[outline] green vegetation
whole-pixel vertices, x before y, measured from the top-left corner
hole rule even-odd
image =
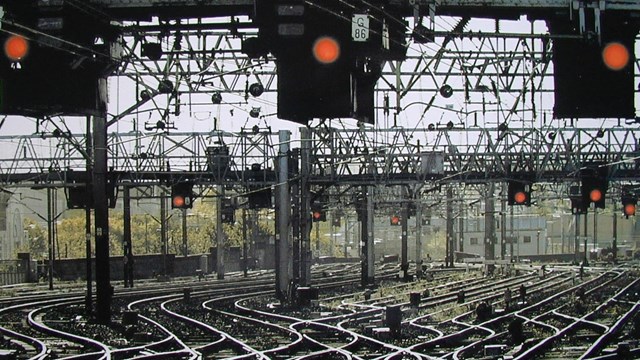
[[[187,217],[188,254],[198,254],[208,252],[210,247],[216,246],[215,203],[209,202],[197,201]],[[85,210],[68,210],[68,216],[56,223],[55,245],[57,258],[83,258],[86,252],[85,237]],[[160,229],[159,215],[155,214],[137,214],[131,216],[131,229],[132,249],[134,254],[152,254],[161,252]],[[36,259],[48,258],[48,237],[47,228],[34,220],[27,218],[24,222],[24,229],[29,240],[26,246],[20,248],[15,252],[31,252]],[[180,210],[174,210],[168,209],[167,230],[168,247],[169,253],[182,254],[182,214]],[[115,256],[123,255],[124,227],[124,220],[123,213],[110,211],[109,222],[110,253]],[[222,225],[225,236],[225,247],[242,246],[243,240],[243,227],[242,210],[236,210],[235,223]],[[273,221],[267,210],[259,210],[258,234],[273,234]],[[247,236],[252,237],[252,219],[250,215],[254,211],[247,211]],[[92,251],[94,246],[92,233]]]

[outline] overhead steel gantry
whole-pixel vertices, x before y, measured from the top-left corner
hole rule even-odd
[[[254,0],[183,0],[177,1],[89,0],[92,10],[122,24],[124,52],[114,75],[131,81],[139,97],[128,102],[126,110],[94,122],[94,152],[83,154],[84,138],[64,132],[53,137],[43,133],[12,140],[15,157],[0,161],[2,181],[6,185],[38,182],[42,186],[69,186],[70,170],[79,175],[91,165],[95,180],[115,175],[121,185],[133,186],[164,183],[181,179],[193,179],[204,186],[221,184],[212,173],[206,149],[229,145],[229,166],[222,182],[236,184],[237,195],[249,189],[244,176],[248,164],[259,163],[265,168],[274,167],[278,174],[277,181],[266,181],[260,186],[275,186],[281,205],[292,201],[292,207],[282,206],[278,210],[279,256],[277,293],[285,293],[291,278],[299,278],[300,283],[308,286],[310,258],[308,209],[312,200],[310,191],[354,194],[354,205],[363,218],[363,285],[373,282],[373,214],[375,201],[390,201],[398,194],[420,201],[435,186],[463,183],[489,185],[487,190],[479,189],[489,211],[495,184],[515,175],[529,174],[543,186],[576,181],[576,170],[595,163],[608,165],[612,181],[637,182],[638,131],[619,123],[601,122],[607,126],[580,127],[578,123],[551,119],[549,94],[553,89],[550,53],[554,38],[581,38],[599,31],[599,16],[608,11],[636,16],[640,11],[640,1],[412,1],[400,1],[411,24],[407,35],[417,40],[410,45],[407,61],[386,63],[377,90],[378,119],[375,128],[343,126],[338,119],[300,130],[299,149],[286,131],[277,134],[259,125],[257,133],[247,129],[235,134],[220,131],[187,133],[180,130],[180,114],[192,115],[202,109],[217,109],[218,125],[228,107],[251,114],[247,122],[260,124],[269,122],[274,103],[247,95],[249,83],[263,84],[267,95],[276,91],[274,59],[250,60],[240,52],[241,40],[257,32],[249,16],[253,13]],[[550,15],[567,18],[579,28],[578,34],[549,34],[541,21]],[[98,318],[109,319],[109,277],[98,279]],[[133,132],[107,134],[106,126],[133,119]],[[150,43],[161,44],[160,57],[151,61],[145,46]],[[500,19],[517,19],[526,14],[526,29],[511,29],[511,23]],[[37,150],[38,142],[50,143],[57,152],[46,155]],[[95,216],[106,219],[104,194],[94,198],[102,209]],[[377,185],[389,184],[409,189],[384,192]],[[420,37],[421,26],[436,38],[431,41]],[[96,220],[96,229],[108,232],[108,223]],[[139,119],[141,113],[149,114],[146,123]],[[297,163],[298,172],[286,168]],[[489,224],[494,212],[486,211]],[[293,245],[293,260],[289,253],[290,241]],[[212,95],[223,97],[212,104]],[[447,191],[448,205],[454,192]],[[566,194],[565,186],[555,190]],[[250,113],[258,106],[263,112]],[[174,91],[163,91],[170,84]]]

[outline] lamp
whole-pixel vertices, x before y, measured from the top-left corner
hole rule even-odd
[[[254,83],[249,86],[248,91],[253,97],[258,97],[263,94],[264,90],[264,86],[262,84],[258,83]]]
[[[222,101],[222,96],[220,92],[218,91],[216,91],[212,94],[211,99],[212,103],[215,104],[220,104]]]

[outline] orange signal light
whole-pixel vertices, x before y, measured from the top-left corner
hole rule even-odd
[[[522,204],[526,202],[527,197],[525,193],[521,191],[518,192],[514,194],[514,201],[518,204]]]
[[[602,52],[602,57],[605,64],[609,69],[616,71],[621,70],[627,66],[630,57],[628,49],[622,44],[617,42],[613,42],[606,45]]]
[[[10,60],[15,61],[19,61],[26,57],[28,53],[29,47],[28,41],[23,37],[19,35],[12,35],[5,40],[4,48],[5,54]]]
[[[626,204],[624,207],[624,215],[629,216],[635,216],[636,210],[636,205],[634,204]]]
[[[590,201],[593,202],[597,202],[601,200],[603,195],[601,190],[599,189],[593,189],[589,194]]]
[[[174,196],[172,199],[172,203],[173,207],[180,208],[184,206],[185,204],[185,198],[182,196],[177,195],[179,196]]]
[[[314,58],[319,62],[325,64],[330,64],[335,62],[340,56],[340,46],[336,39],[326,36],[325,37],[321,37],[314,42],[312,50]]]

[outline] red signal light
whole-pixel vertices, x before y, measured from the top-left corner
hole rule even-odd
[[[624,207],[624,215],[629,216],[635,216],[636,210],[636,205],[631,203],[630,204],[626,204]]]
[[[185,206],[185,199],[183,196],[177,195],[172,198],[172,204],[174,208],[181,208]]]
[[[514,198],[515,203],[520,204],[524,204],[527,198],[527,196],[525,192],[519,191],[520,192],[515,193]]]
[[[617,42],[613,42],[607,45],[606,45],[602,52],[602,57],[605,64],[608,68],[615,71],[621,70],[626,67],[630,59],[629,52],[626,47],[622,44]]]
[[[331,37],[325,36],[326,37],[321,37],[314,42],[312,50],[314,58],[319,62],[325,64],[330,64],[335,62],[340,56],[340,45],[335,39]]]
[[[313,218],[317,220],[319,220],[320,219],[322,215],[319,211],[315,211],[314,213],[313,211]]]
[[[603,195],[601,190],[599,189],[593,189],[589,194],[589,198],[591,202],[597,202],[601,200]]]
[[[4,46],[5,55],[12,61],[19,61],[23,59],[27,54],[29,49],[29,45],[27,40],[23,37],[19,35],[11,35],[6,39]]]
[[[391,219],[391,224],[394,225],[398,225],[400,222],[400,218],[397,216],[392,216]]]

